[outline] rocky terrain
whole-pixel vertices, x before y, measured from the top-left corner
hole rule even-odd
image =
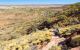
[[[57,8],[56,5],[42,5],[44,6],[38,5],[40,6],[36,5],[34,7],[30,5],[31,6],[25,5],[27,6],[23,5],[25,6],[20,5],[22,6],[18,5],[18,6],[13,5],[15,6],[7,5],[1,5],[0,8],[0,50],[76,50],[80,49],[79,45],[80,47],[80,3],[73,3],[75,4],[67,5],[57,5]]]

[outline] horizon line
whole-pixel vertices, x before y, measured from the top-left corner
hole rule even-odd
[[[36,4],[32,3],[29,3],[25,4],[0,4],[1,5],[60,5],[58,4],[63,5],[76,4],[74,3],[64,3],[66,4],[60,3],[55,3],[57,4],[53,3],[44,3],[40,4],[39,2],[39,4],[35,3]],[[77,3],[77,2],[76,1],[76,3]]]

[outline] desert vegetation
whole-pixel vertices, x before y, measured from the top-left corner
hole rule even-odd
[[[42,7],[36,7],[36,8],[24,6],[25,7],[15,7],[15,6],[5,9],[7,8],[2,9],[4,8],[0,8],[0,23],[1,21],[0,26],[0,50],[43,50],[47,46],[51,43],[49,42],[54,43],[54,42],[56,43],[47,50],[70,50],[75,47],[79,47],[80,45],[80,3],[75,3],[75,4],[60,6],[62,7],[45,7],[45,6],[41,8]],[[57,39],[53,39],[53,37],[58,37]],[[61,38],[62,38],[64,39],[61,40]],[[59,39],[58,41],[55,40]],[[54,31],[55,30],[57,31]]]

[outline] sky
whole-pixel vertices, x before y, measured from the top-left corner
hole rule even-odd
[[[70,4],[78,2],[80,2],[80,0],[0,0],[0,4],[8,5],[9,4],[14,4],[12,5],[19,4]]]

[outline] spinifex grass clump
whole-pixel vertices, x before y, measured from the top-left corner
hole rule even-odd
[[[9,49],[17,50],[15,49],[22,50],[28,50],[26,49],[30,50],[29,49],[30,46],[28,45],[35,43],[33,44],[41,43],[42,40],[43,42],[48,39],[49,41],[51,38],[52,33],[50,32],[48,31],[50,30],[45,30],[47,31],[40,31],[34,32],[29,35],[25,35],[19,38],[18,38],[11,40],[7,41],[3,41],[3,42],[4,43],[0,42],[0,50],[11,50]]]
[[[69,35],[71,34],[67,34],[72,32],[70,31],[74,31],[80,29],[80,24],[78,24],[76,25],[69,26],[62,28],[60,28],[59,31],[60,34]]]
[[[61,50],[61,47],[59,46],[53,46],[48,50]]]

